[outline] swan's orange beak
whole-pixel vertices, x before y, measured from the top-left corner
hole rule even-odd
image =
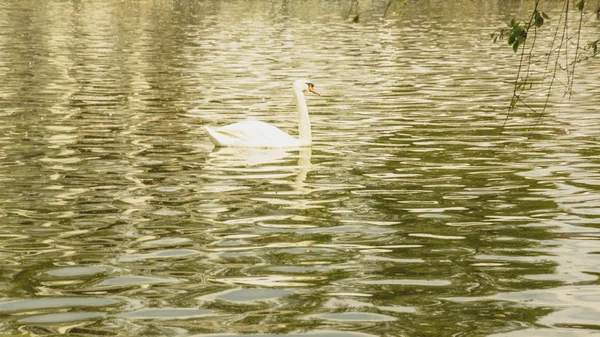
[[[310,93],[311,91],[312,93],[317,95],[320,96],[320,95],[314,88],[314,86],[310,86],[309,89]]]

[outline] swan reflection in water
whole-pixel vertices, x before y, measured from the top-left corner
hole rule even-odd
[[[291,186],[295,195],[300,194],[307,194],[311,192],[305,181],[312,166],[311,161],[311,147],[291,149],[245,148],[223,147],[215,147],[213,151],[208,155],[202,177],[208,179],[202,189],[213,192],[220,192],[250,189],[257,184],[264,183],[276,185]],[[285,189],[277,189],[278,193],[286,194]]]

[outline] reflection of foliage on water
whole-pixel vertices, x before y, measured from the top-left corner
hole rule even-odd
[[[554,311],[554,309],[546,308],[529,308],[513,304],[513,303],[485,301],[484,302],[470,303],[467,307],[456,303],[446,302],[442,303],[438,306],[434,305],[428,308],[428,314],[436,317],[429,326],[424,324],[423,329],[428,333],[423,335],[440,336],[452,335],[456,333],[460,333],[466,336],[484,336],[489,334],[482,334],[481,331],[509,331],[522,328],[521,324],[527,324],[524,322],[530,322],[535,321],[537,317],[541,317]],[[461,318],[460,327],[453,327],[451,322]],[[448,312],[454,313],[450,317],[442,314]]]
[[[354,23],[358,23],[361,19],[361,16],[370,16],[381,17],[385,18],[388,14],[403,4],[405,0],[390,0],[370,1],[350,0],[348,9],[344,16],[344,20],[349,20]],[[363,3],[367,2],[367,4]]]

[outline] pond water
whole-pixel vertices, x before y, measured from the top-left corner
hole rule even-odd
[[[501,136],[519,60],[506,43],[491,44],[489,34],[515,16],[526,17],[534,2],[500,1],[409,1],[380,18],[386,2],[351,1],[25,1],[0,3],[0,275],[0,335],[155,336],[484,336],[585,336],[600,331],[600,244],[600,101],[599,62],[594,58],[577,66],[574,96],[560,104],[551,105],[531,139],[527,139],[539,115],[522,109],[512,113]],[[294,135],[298,131],[290,84],[297,78],[309,78],[322,95],[308,97],[314,145],[302,150],[246,150],[214,149],[202,127],[252,119],[273,123]],[[581,41],[590,41],[600,31],[597,18],[589,18]],[[545,98],[533,95],[527,102],[538,109]],[[545,10],[557,19],[560,3]],[[550,43],[551,36],[540,32],[538,43]]]

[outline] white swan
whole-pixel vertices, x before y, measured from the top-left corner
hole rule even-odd
[[[314,89],[314,85],[309,81],[305,80],[296,80],[293,85],[293,91],[298,114],[298,118],[299,138],[293,137],[276,127],[267,123],[256,121],[245,121],[236,123],[223,127],[213,128],[206,126],[205,129],[210,139],[216,146],[229,147],[260,147],[267,148],[300,147],[310,146],[312,142],[311,127],[304,92],[308,91],[320,96],[320,94]]]

